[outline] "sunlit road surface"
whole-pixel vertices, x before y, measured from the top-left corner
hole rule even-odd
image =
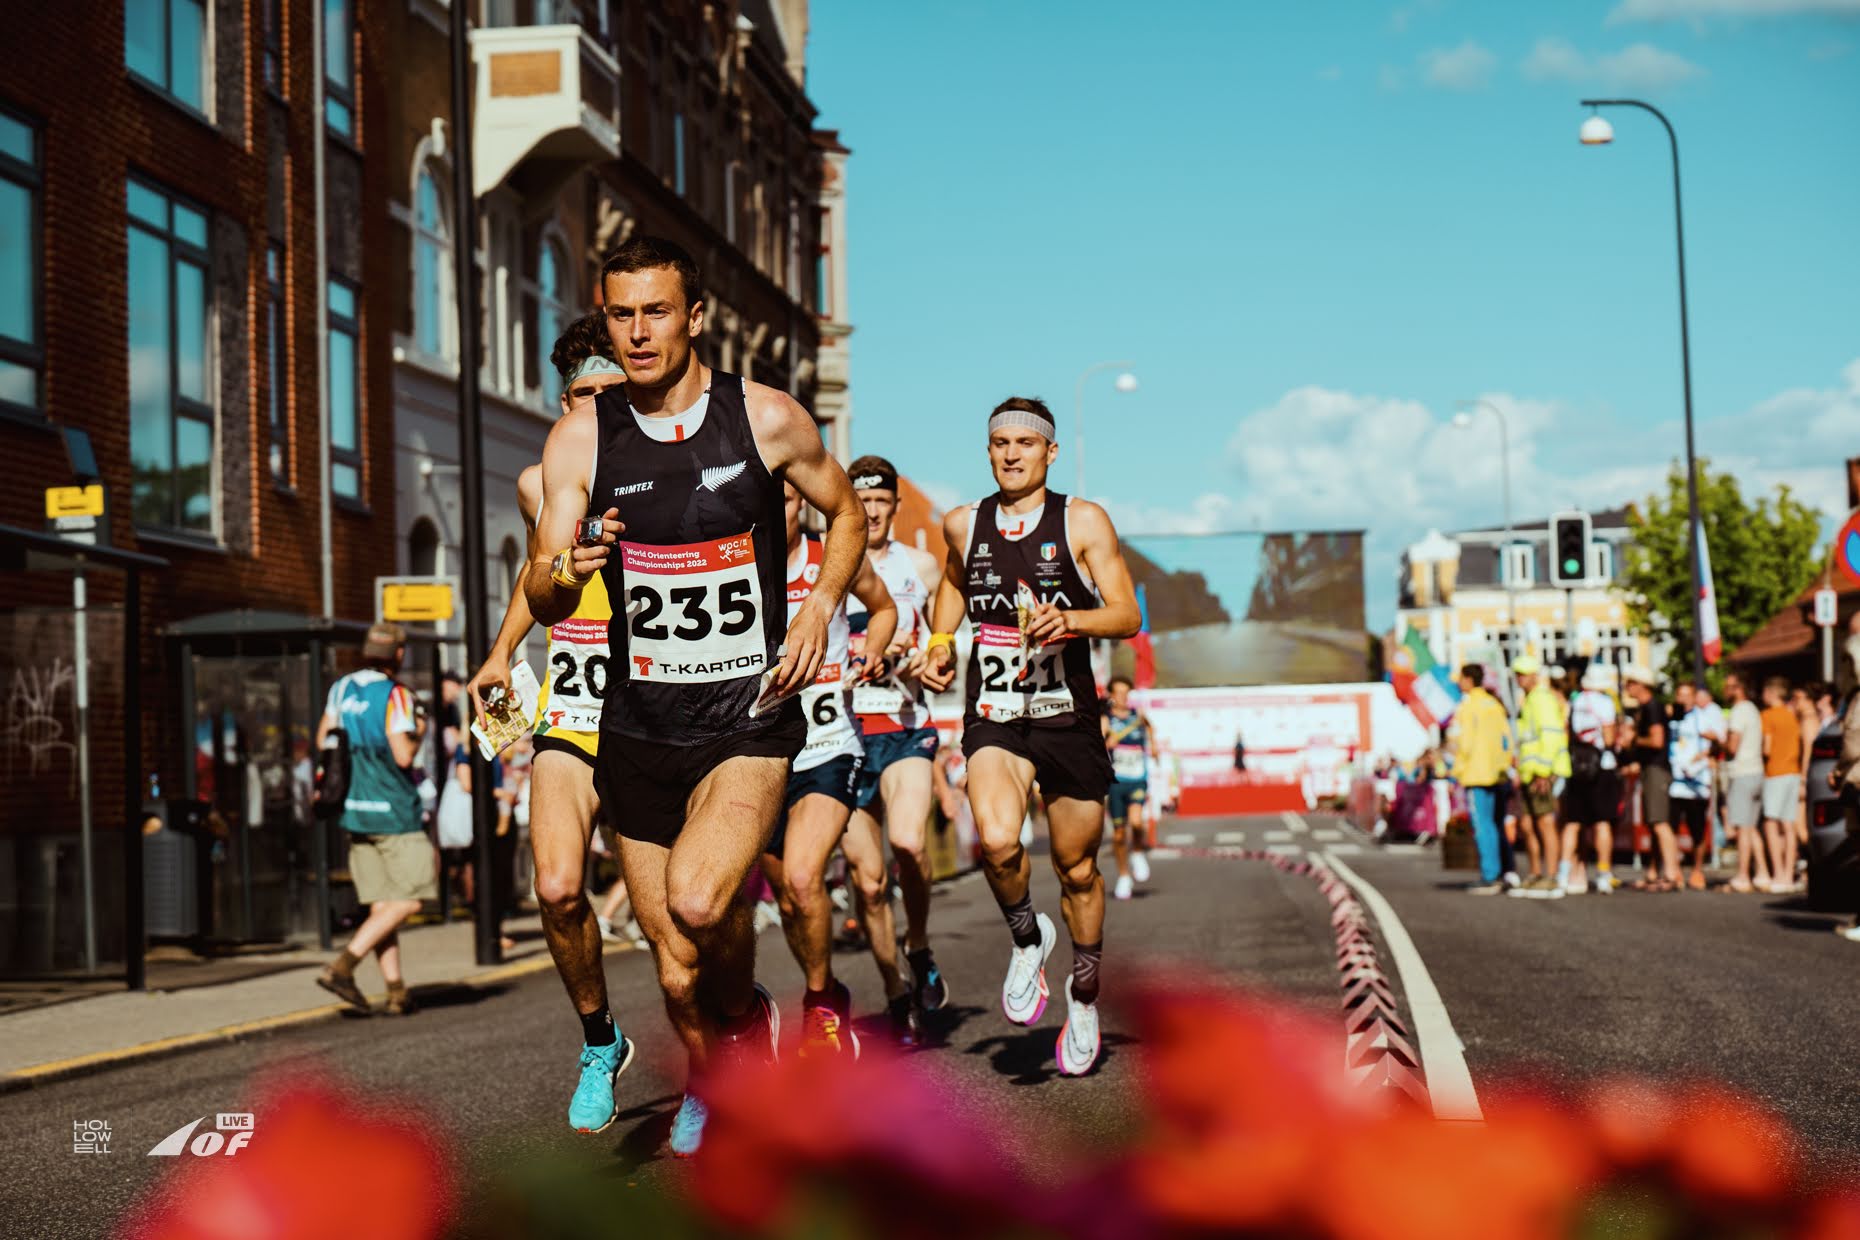
[[[1037,1029],[1014,1028],[999,1013],[1007,934],[984,883],[972,876],[941,888],[933,910],[934,943],[955,993],[933,1028],[938,1044],[912,1057],[957,1097],[986,1107],[1056,1174],[1081,1150],[1113,1146],[1130,1136],[1138,1054],[1115,998],[1137,976],[1175,964],[1270,990],[1322,1013],[1341,1043],[1329,907],[1310,880],[1222,854],[1241,847],[1336,855],[1381,893],[1412,939],[1450,1017],[1476,1089],[1528,1075],[1556,1089],[1616,1074],[1721,1078],[1780,1110],[1828,1165],[1853,1168],[1860,1145],[1860,1065],[1852,1054],[1850,971],[1860,967],[1860,950],[1827,932],[1825,919],[1760,897],[1615,895],[1540,902],[1466,896],[1434,852],[1380,851],[1337,822],[1312,818],[1169,821],[1152,883],[1135,900],[1111,903],[1106,937],[1104,1061],[1089,1078],[1060,1078],[1053,1059],[1069,955],[1063,935],[1048,970],[1055,998]],[[0,1184],[0,1234],[41,1237],[104,1235],[138,1193],[174,1161],[145,1155],[159,1139],[199,1115],[237,1109],[255,1073],[286,1063],[317,1062],[371,1093],[411,1100],[472,1166],[498,1167],[529,1157],[583,1163],[617,1194],[671,1183],[684,1172],[663,1146],[683,1080],[645,954],[619,953],[607,966],[617,1016],[642,1053],[619,1085],[620,1119],[599,1136],[570,1133],[564,1118],[580,1033],[553,972],[524,977],[482,994],[460,991],[403,1022],[374,1017],[323,1024],[0,1097],[10,1173]],[[759,972],[783,1005],[787,1041],[798,1032],[800,977],[776,931],[762,936]],[[841,952],[835,966],[852,987],[863,1038],[883,1039],[875,975],[868,956]],[[72,1122],[108,1119],[117,1137],[107,1157],[73,1155]],[[1036,858],[1036,903],[1057,919],[1057,888],[1043,855]]]

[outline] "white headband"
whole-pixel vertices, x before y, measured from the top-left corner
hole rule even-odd
[[[1008,428],[1029,429],[1041,435],[1050,442],[1056,442],[1056,429],[1052,420],[1037,413],[1019,409],[1011,409],[998,412],[991,417],[988,428],[990,435],[999,429]]]

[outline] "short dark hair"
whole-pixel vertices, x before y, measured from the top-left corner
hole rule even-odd
[[[1127,687],[1134,689],[1134,682],[1130,677],[1120,674],[1112,676],[1106,688],[1114,688],[1121,683]]]
[[[1835,686],[1828,682],[1820,680],[1813,680],[1802,687],[1804,691],[1812,701],[1818,701],[1823,697],[1834,698],[1838,696]]]
[[[608,275],[630,273],[660,268],[671,268],[680,278],[688,311],[701,301],[701,277],[696,261],[682,246],[666,238],[643,234],[632,237],[609,255],[603,263],[600,274],[603,297],[605,280]]]
[[[612,341],[607,329],[604,314],[597,310],[572,321],[555,342],[550,358],[551,363],[565,382],[574,371],[591,356],[599,356],[613,361]]]
[[[1776,692],[1786,697],[1790,694],[1792,686],[1787,677],[1779,675],[1775,675],[1766,679],[1763,685],[1764,692]]]
[[[1474,687],[1483,687],[1484,681],[1484,669],[1482,665],[1470,663],[1463,666],[1461,670],[1461,676],[1471,682]]]
[[[867,454],[852,461],[846,471],[851,479],[870,478],[877,478],[876,487],[897,492],[899,488],[897,483],[898,471],[890,461],[877,455]],[[861,485],[855,481],[855,486]]]

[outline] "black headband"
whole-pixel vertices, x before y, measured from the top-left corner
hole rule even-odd
[[[897,477],[895,471],[883,465],[873,465],[862,470],[850,480],[856,490],[873,489],[889,490],[895,494],[898,490]]]

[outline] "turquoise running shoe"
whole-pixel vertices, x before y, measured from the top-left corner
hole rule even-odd
[[[599,1133],[611,1125],[617,1112],[614,1094],[614,1082],[626,1070],[634,1058],[635,1046],[617,1030],[615,1043],[605,1046],[584,1045],[580,1057],[580,1078],[569,1105],[568,1114],[571,1127],[582,1133]]]
[[[696,1154],[701,1144],[703,1133],[708,1117],[708,1108],[695,1094],[686,1093],[681,1106],[674,1118],[670,1138],[670,1148],[675,1157],[688,1158]]]

